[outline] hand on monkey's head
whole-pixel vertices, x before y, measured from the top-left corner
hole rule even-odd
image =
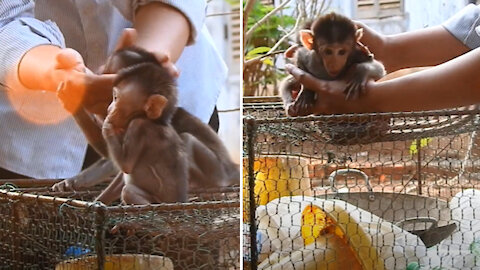
[[[119,51],[119,50],[134,46],[142,47],[137,44],[137,31],[133,28],[125,28],[122,33],[116,46],[115,51]],[[170,75],[175,78],[178,78],[180,73],[179,71],[173,62],[171,62],[169,54],[165,52],[153,51],[148,51],[153,54],[157,60],[163,67],[167,69]]]

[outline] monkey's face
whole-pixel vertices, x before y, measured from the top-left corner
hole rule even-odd
[[[147,98],[145,94],[138,90],[134,84],[124,82],[114,87],[113,92],[113,99],[111,103],[108,108],[108,116],[109,121],[114,127],[121,128],[126,128],[129,122],[134,118],[145,114],[144,110],[144,106],[146,102]]]
[[[344,42],[340,43],[336,42],[337,43],[332,43],[319,46],[318,51],[322,59],[325,68],[327,73],[330,77],[335,78],[340,75],[343,71],[349,57],[352,51],[353,46],[351,42]]]

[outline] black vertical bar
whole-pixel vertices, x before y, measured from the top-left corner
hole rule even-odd
[[[421,139],[417,139],[416,145],[417,149],[417,170],[418,188],[418,195],[422,195],[422,182],[421,175],[422,177],[421,171],[422,167],[421,150]]]
[[[255,131],[256,126],[255,123],[255,119],[251,117],[246,117],[247,131],[247,142],[248,164],[248,172],[249,204],[250,233],[250,249],[251,265],[250,269],[255,270],[257,269],[258,259],[257,253],[256,236],[257,229],[255,212],[256,208],[254,189],[255,185],[254,164],[255,154],[254,150],[255,136],[256,136]]]
[[[95,223],[96,227],[95,238],[96,243],[95,248],[97,256],[98,269],[103,270],[105,262],[105,233],[106,209],[105,205],[98,203],[93,206],[95,210]]]

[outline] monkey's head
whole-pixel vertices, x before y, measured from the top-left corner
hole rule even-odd
[[[115,51],[107,60],[102,73],[108,74],[112,74],[117,73],[120,69],[128,67],[136,64],[145,63],[157,63],[157,60],[154,55],[139,47],[132,46],[126,48]]]
[[[145,117],[161,124],[169,124],[176,109],[177,101],[177,90],[174,78],[169,74],[167,70],[157,63],[141,63],[120,70],[114,83],[112,102],[108,108],[108,114],[109,120],[116,128],[127,128],[130,121],[135,118],[140,117]]]
[[[304,47],[311,50],[313,49],[322,60],[325,68],[329,76],[334,78],[340,75],[344,70],[353,51],[356,47],[357,42],[361,39],[363,33],[363,29],[358,29],[351,19],[334,12],[321,16],[312,22],[311,30],[300,30],[300,38]]]

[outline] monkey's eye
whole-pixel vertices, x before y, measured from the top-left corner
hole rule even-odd
[[[324,52],[325,55],[332,55],[333,53],[334,52],[330,49],[325,49]]]
[[[114,91],[112,94],[113,101],[116,101],[117,99],[117,93]]]
[[[338,54],[342,56],[346,54],[346,50],[344,49],[340,49],[342,50],[339,50]]]

